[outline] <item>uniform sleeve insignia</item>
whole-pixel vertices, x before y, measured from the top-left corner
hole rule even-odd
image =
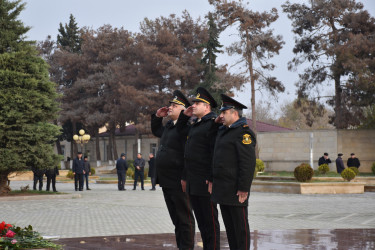
[[[252,142],[250,134],[244,134],[243,137],[242,143],[245,144],[251,144]]]

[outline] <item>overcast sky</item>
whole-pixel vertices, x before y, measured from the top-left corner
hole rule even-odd
[[[130,31],[135,32],[139,31],[139,24],[145,17],[152,19],[162,16],[168,16],[171,14],[181,15],[182,11],[186,9],[194,18],[203,17],[213,8],[209,5],[207,0],[94,0],[23,0],[26,4],[26,9],[21,13],[20,17],[24,24],[31,27],[31,30],[27,33],[28,39],[40,41],[45,39],[50,34],[55,41],[57,35],[60,22],[64,24],[69,21],[69,15],[73,14],[79,27],[87,26],[96,29],[105,24],[109,24],[115,27],[122,27]],[[284,47],[279,55],[273,61],[277,67],[271,74],[283,82],[286,88],[285,93],[279,95],[278,102],[274,105],[276,112],[280,105],[287,101],[293,101],[296,97],[296,89],[294,84],[298,80],[298,76],[297,72],[291,72],[287,70],[287,64],[293,57],[292,49],[294,45],[293,35],[291,31],[291,22],[281,10],[281,4],[285,2],[281,0],[249,0],[249,5],[253,11],[268,11],[275,6],[279,11],[279,18],[272,26],[275,35],[281,34],[285,42]],[[250,87],[247,83],[240,92],[236,92],[236,98],[246,105],[250,106]],[[221,34],[220,41],[223,45],[228,46],[232,41],[237,39],[235,35],[235,31],[231,30]],[[365,9],[369,11],[372,16],[375,16],[375,0],[361,0]],[[224,55],[218,55],[218,64],[224,64],[233,65],[236,59]],[[256,97],[257,102],[261,100],[270,101],[274,101],[269,96],[266,91],[258,91]],[[334,94],[333,85],[326,90],[328,96]],[[291,2],[309,2],[307,1],[299,1],[295,0]],[[234,72],[241,70],[232,68]]]

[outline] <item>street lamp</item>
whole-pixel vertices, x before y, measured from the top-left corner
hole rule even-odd
[[[83,148],[83,144],[88,143],[90,139],[91,138],[89,134],[85,134],[85,132],[82,128],[80,131],[79,129],[79,135],[75,135],[74,134],[73,139],[76,143],[81,145],[81,151]]]

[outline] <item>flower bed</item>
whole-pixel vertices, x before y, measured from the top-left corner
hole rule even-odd
[[[23,228],[17,227],[11,224],[7,224],[3,221],[0,225],[0,249],[26,249],[24,248],[30,249],[41,248],[58,249],[62,249],[62,246],[55,244],[48,240],[44,239],[38,232],[34,231],[31,225],[27,227]]]

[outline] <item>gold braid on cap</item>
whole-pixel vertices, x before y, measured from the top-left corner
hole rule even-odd
[[[176,98],[171,102],[175,102],[177,104],[183,105],[185,108],[185,104],[177,99]]]
[[[199,92],[195,99],[199,100],[206,103],[210,105],[210,101],[209,103],[207,100],[200,98],[200,95]]]

